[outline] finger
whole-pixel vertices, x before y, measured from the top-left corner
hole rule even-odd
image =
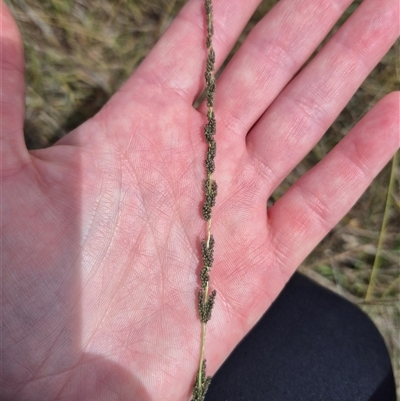
[[[251,32],[244,43],[219,78],[215,101],[219,127],[224,126],[227,130],[219,130],[222,142],[237,140],[237,134],[244,138],[250,129],[280,92],[310,56],[348,6],[353,0],[337,0],[333,1],[313,0],[283,0],[276,5]]]
[[[368,0],[363,3],[312,61],[283,91],[247,136],[248,152],[254,157],[266,179],[269,190],[273,190],[313,147],[328,128],[372,69],[389,49],[398,37],[398,17],[396,0]]]
[[[289,277],[294,270],[317,244],[339,221],[349,210],[365,190],[374,178],[395,153],[399,146],[399,132],[400,92],[394,92],[382,99],[349,133],[322,161],[296,182],[289,190],[274,206],[270,208],[268,214],[272,240],[275,245],[278,262]]]
[[[2,169],[3,174],[12,173],[28,160],[29,156],[28,152],[25,146],[23,134],[24,100],[25,83],[24,78],[24,61],[22,40],[16,23],[5,3],[1,0],[0,7],[0,87],[0,146]]]
[[[192,103],[205,87],[204,75],[206,55],[205,39],[206,35],[204,0],[193,0],[188,2],[137,70],[135,74],[127,83],[125,88],[136,85],[135,79],[139,78],[177,93]],[[213,44],[216,54],[216,69],[220,66],[229,53],[234,44],[261,0],[220,0],[213,2],[214,28]]]

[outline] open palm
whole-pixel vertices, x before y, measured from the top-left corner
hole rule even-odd
[[[1,98],[3,290],[2,395],[4,400],[189,400],[199,358],[200,326],[196,308],[201,239],[205,236],[205,221],[201,219],[206,144],[202,134],[206,120],[204,103],[197,111],[191,106],[204,87],[203,76],[206,55],[203,2],[190,0],[130,80],[112,98],[98,114],[49,149],[27,152],[23,142],[23,56],[20,36],[10,13],[2,3],[2,93]],[[302,177],[272,208],[266,210],[267,197],[317,142],[376,63],[380,60],[398,36],[396,0],[366,0],[305,69],[297,73],[351,1],[282,0],[255,28],[219,78],[216,98],[217,136],[216,179],[220,188],[213,214],[213,234],[216,241],[211,286],[219,294],[208,327],[206,353],[209,374],[213,374],[236,345],[269,307],[299,264],[353,204],[398,148],[398,93],[384,97],[324,160]],[[214,1],[216,66],[221,64],[260,1]]]

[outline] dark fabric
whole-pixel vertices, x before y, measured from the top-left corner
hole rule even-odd
[[[214,377],[206,397],[207,401],[396,401],[394,377],[388,352],[380,334],[368,316],[356,306],[317,284],[299,273],[295,273],[277,299],[258,323],[236,348]]]

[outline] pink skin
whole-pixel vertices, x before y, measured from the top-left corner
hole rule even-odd
[[[28,152],[23,142],[24,87],[22,41],[16,25],[6,6],[1,3],[1,100],[3,325],[2,330],[2,400],[189,400],[199,356],[200,324],[196,309],[196,292],[199,284],[200,240],[205,234],[205,223],[200,216],[203,192],[205,145],[202,135],[205,106],[193,110],[192,103],[204,86],[203,73],[205,60],[203,0],[190,0],[136,72],[97,115],[48,149]],[[265,206],[268,196],[320,138],[367,75],[398,37],[398,0],[366,0],[309,65],[292,79],[351,1],[347,0],[283,0],[257,25],[218,80],[216,100],[217,150],[215,178],[220,186],[211,229],[216,239],[215,261],[210,284],[218,293],[212,319],[208,325],[206,355],[211,375],[268,308],[301,262],[323,237],[343,217],[399,147],[399,93],[393,93],[383,98],[317,166],[302,177],[267,213]],[[222,63],[259,1],[217,0],[214,7],[217,68]]]

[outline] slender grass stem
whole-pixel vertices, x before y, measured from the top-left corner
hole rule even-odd
[[[201,338],[200,359],[199,363],[198,382],[198,386],[199,390],[201,390],[202,382],[202,367],[204,359],[205,346],[206,334],[206,323],[204,322],[202,323],[201,332]],[[206,288],[204,292],[204,299],[203,303],[205,304],[207,303],[208,295],[209,285],[207,282]]]
[[[392,160],[391,172],[390,177],[386,200],[383,218],[380,233],[376,254],[373,265],[371,273],[370,279],[366,293],[365,302],[367,303],[372,301],[379,268],[381,261],[381,254],[385,238],[386,231],[389,219],[389,213],[390,211],[392,194],[394,189],[395,177],[396,168],[398,164],[398,153],[397,151]]]
[[[396,286],[400,284],[400,274],[398,277],[393,280],[383,293],[380,298],[380,300],[384,300],[392,290],[396,288]]]
[[[211,0],[205,0],[205,6],[207,22],[207,32],[206,45],[208,50],[205,75],[206,83],[207,119],[208,121],[204,128],[205,138],[208,144],[205,166],[207,171],[207,177],[204,185],[205,197],[205,201],[203,207],[203,217],[206,222],[206,239],[201,242],[203,261],[203,266],[200,273],[201,285],[198,295],[198,309],[201,322],[201,337],[199,367],[198,372],[193,390],[193,396],[192,401],[203,401],[212,377],[206,376],[205,342],[206,340],[206,324],[210,320],[216,294],[215,289],[209,295],[209,274],[213,263],[214,239],[211,233],[211,225],[212,209],[215,204],[215,200],[217,193],[217,183],[211,178],[215,168],[216,143],[214,137],[216,130],[216,122],[214,112],[214,100],[216,85],[214,73],[215,53],[212,47],[213,24],[212,17],[212,4]]]

